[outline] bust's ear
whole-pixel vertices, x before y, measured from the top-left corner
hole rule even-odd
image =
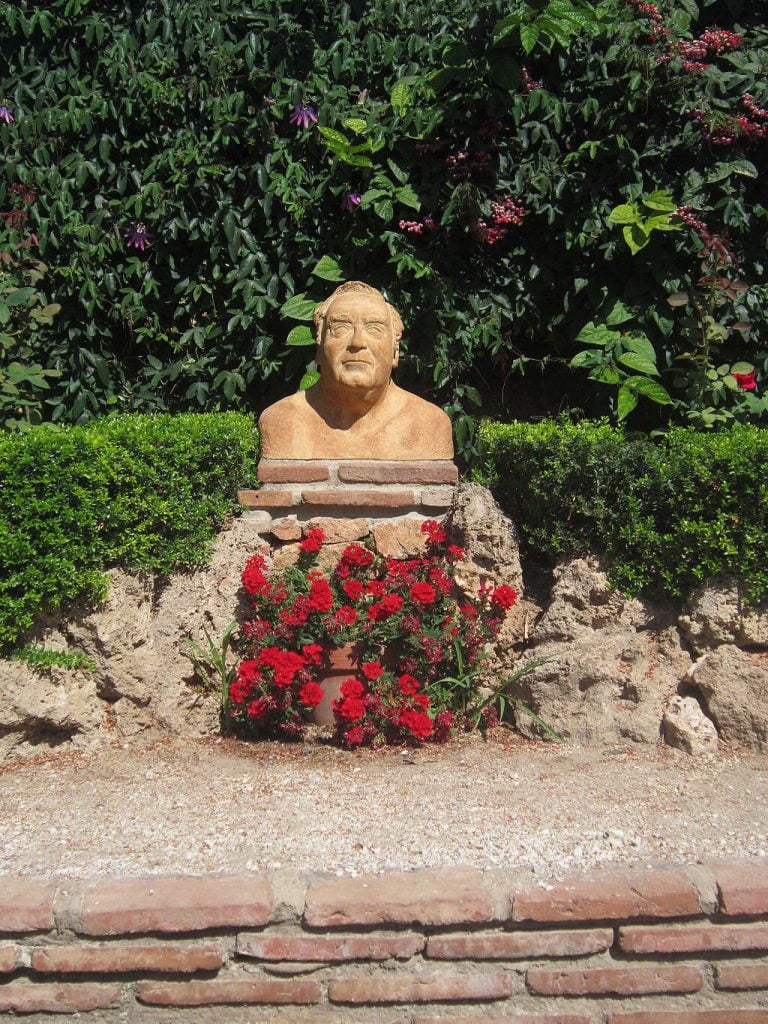
[[[393,369],[397,367],[399,362],[399,343],[395,342],[393,353],[392,364]]]

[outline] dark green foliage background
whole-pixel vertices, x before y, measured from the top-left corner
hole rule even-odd
[[[501,505],[519,527],[528,552],[550,565],[563,556],[599,552],[608,556],[612,582],[630,592],[683,597],[706,578],[730,572],[742,581],[747,599],[758,601],[768,595],[768,483],[764,469],[768,461],[768,431],[743,424],[717,434],[701,434],[689,428],[675,428],[664,438],[655,440],[601,423],[550,423],[505,425],[486,421],[480,428],[482,467],[477,476],[491,487]]]
[[[570,406],[604,414],[616,391],[568,368],[579,329],[621,298],[639,309],[639,322],[657,347],[660,367],[671,366],[681,347],[679,317],[664,301],[696,270],[692,232],[658,233],[635,258],[606,218],[614,206],[663,187],[700,210],[714,232],[728,226],[749,291],[750,339],[737,335],[727,358],[764,362],[766,205],[756,168],[765,166],[766,142],[712,148],[686,110],[705,99],[716,113],[737,110],[744,91],[768,106],[768,49],[763,4],[660,0],[681,39],[714,24],[744,28],[745,47],[716,59],[710,71],[688,76],[656,64],[638,19],[623,0],[599,3],[604,31],[525,56],[516,32],[494,47],[492,25],[512,9],[506,0],[319,2],[252,0],[15,0],[0,3],[0,103],[13,109],[15,124],[0,123],[0,209],[14,205],[7,188],[20,181],[38,192],[29,227],[40,236],[40,253],[52,269],[45,288],[63,307],[52,328],[40,336],[37,359],[64,372],[51,389],[46,415],[78,424],[109,411],[258,408],[297,387],[308,351],[284,346],[290,326],[279,309],[295,293],[322,298],[329,285],[310,274],[320,256],[334,256],[347,278],[361,277],[385,289],[407,321],[406,354],[400,380],[452,412],[460,447],[471,449],[472,413],[531,415]],[[346,164],[325,147],[317,130],[303,131],[288,122],[298,103],[315,105],[322,125],[343,130],[343,119],[359,117],[377,148],[368,167]],[[490,249],[471,239],[466,228],[498,196],[521,198],[529,215],[501,244]],[[444,158],[458,151],[488,152],[488,169],[460,182]],[[146,223],[156,239],[145,253],[126,248],[123,231],[133,221]],[[430,214],[440,226],[419,236],[403,234],[397,222]],[[370,192],[385,192],[350,215],[340,207],[345,191]],[[391,89],[402,78],[411,79],[412,102],[406,109],[390,104]],[[527,94],[519,87],[522,63],[545,87]],[[669,411],[643,405],[635,416],[666,417]],[[424,155],[417,145],[441,140],[443,151]]]
[[[253,478],[259,438],[252,417],[235,413],[197,415],[132,415],[61,430],[39,428],[25,435],[0,435],[0,648],[15,641],[30,627],[34,614],[82,596],[97,598],[105,592],[103,569],[113,566],[164,573],[205,563],[216,531],[234,508],[235,489]]]

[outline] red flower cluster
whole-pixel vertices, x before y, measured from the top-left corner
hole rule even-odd
[[[478,218],[470,228],[470,235],[478,241],[491,247],[506,237],[511,226],[521,224],[527,213],[525,206],[522,202],[511,197],[506,197],[500,201],[491,201],[491,212],[490,219]]]
[[[332,571],[325,573],[316,568],[324,538],[321,530],[310,530],[299,546],[299,561],[281,573],[272,573],[263,555],[250,558],[241,577],[256,614],[241,630],[251,648],[229,689],[228,717],[238,728],[258,735],[297,738],[303,734],[306,712],[320,704],[323,694],[321,682],[331,649],[352,642],[358,655],[356,677],[346,680],[334,705],[337,741],[348,746],[445,741],[467,716],[466,704],[455,705],[457,694],[442,685],[460,670],[472,671],[482,658],[484,646],[495,634],[516,597],[511,587],[486,585],[476,600],[460,595],[454,578],[455,568],[464,556],[463,548],[449,543],[446,529],[435,520],[425,520],[421,528],[427,542],[424,555],[403,560],[383,558],[359,542],[347,546]]]

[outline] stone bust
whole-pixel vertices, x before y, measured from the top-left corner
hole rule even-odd
[[[350,281],[340,286],[314,312],[320,381],[307,390],[291,395],[269,406],[260,417],[261,455],[268,459],[452,460],[453,456],[452,428],[448,416],[436,406],[398,387],[391,379],[392,369],[397,366],[403,326],[400,316],[377,289],[361,282]]]

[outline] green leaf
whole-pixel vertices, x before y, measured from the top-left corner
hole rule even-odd
[[[621,336],[620,332],[610,330],[603,324],[596,325],[592,321],[584,326],[575,339],[584,343],[603,347],[614,341],[618,340]]]
[[[316,344],[316,339],[310,328],[302,325],[294,327],[287,336],[286,343],[289,346],[308,346]]]
[[[390,103],[392,107],[398,115],[403,116],[412,102],[412,89],[409,81],[401,78],[393,87],[390,94]]]
[[[489,63],[491,78],[495,84],[505,91],[513,92],[519,87],[521,80],[521,66],[512,56],[505,52],[493,53],[489,56]]]
[[[327,281],[338,282],[345,280],[344,274],[339,264],[332,257],[325,255],[317,263],[311,271],[313,275]]]
[[[650,359],[646,356],[633,352],[626,352],[618,357],[618,362],[627,367],[642,373],[658,376],[659,372],[656,366],[655,359]]]
[[[570,368],[577,368],[592,365],[595,359],[596,358],[600,358],[596,353],[589,350],[583,350],[574,356],[569,363]]]
[[[623,343],[629,350],[647,358],[655,364],[657,359],[655,348],[648,338],[644,334],[634,333],[623,337]]]
[[[681,291],[682,292],[677,292],[667,297],[667,303],[673,307],[678,307],[686,305],[690,300],[689,296],[687,292]]]
[[[35,295],[35,289],[31,287],[23,287],[11,291],[4,296],[4,301],[7,306],[11,307],[25,303],[31,296]]]
[[[734,173],[751,178],[758,178],[758,171],[754,164],[746,160],[738,160],[732,162],[730,166]]]
[[[366,131],[367,127],[366,121],[360,118],[347,118],[342,122],[345,128],[347,128],[357,134],[362,134]]]
[[[747,374],[753,372],[755,368],[753,364],[746,362],[737,362],[731,366],[730,371],[732,373]]]
[[[620,388],[618,393],[617,408],[618,418],[620,421],[626,418],[634,409],[639,401],[633,391],[625,385]]]
[[[612,209],[607,219],[609,223],[618,225],[625,224],[634,224],[638,223],[640,219],[637,207],[633,204],[623,204]]]
[[[314,310],[317,305],[316,301],[312,299],[307,299],[304,293],[293,296],[286,301],[281,308],[281,312],[284,316],[300,320],[311,320]]]
[[[671,404],[672,400],[666,389],[658,382],[645,377],[630,377],[624,382],[624,387],[631,389],[636,394],[641,395],[658,404]]]
[[[674,212],[677,208],[677,204],[668,190],[657,190],[647,196],[642,198],[641,202],[649,209],[669,213]]]
[[[302,377],[299,384],[299,390],[302,391],[306,390],[315,385],[320,380],[320,373],[316,370],[308,370]]]
[[[421,205],[419,198],[409,184],[395,190],[395,198],[401,203],[417,211],[420,209]]]
[[[649,241],[649,236],[636,224],[624,226],[622,234],[633,255],[635,254],[647,245]]]
[[[617,300],[607,315],[605,321],[608,326],[615,326],[624,323],[634,318],[635,314],[632,310],[628,309],[620,300]]]
[[[520,26],[520,38],[522,46],[526,54],[530,54],[535,47],[539,39],[540,32],[537,26],[532,24]]]
[[[324,126],[319,126],[317,130],[323,139],[328,143],[332,143],[340,148],[347,149],[351,144],[349,139],[342,133],[334,129]]]
[[[497,44],[501,41],[520,24],[521,19],[519,14],[512,14],[496,22],[492,30],[493,36],[493,44]]]

